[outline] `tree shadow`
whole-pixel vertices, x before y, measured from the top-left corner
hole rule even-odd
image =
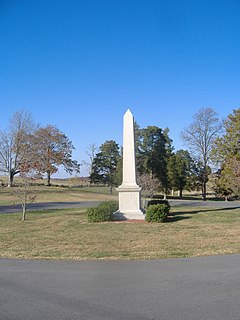
[[[183,197],[176,196],[172,196],[168,195],[167,198],[167,200],[180,200],[178,201],[184,200],[182,201],[187,200],[198,200],[198,201],[202,200],[201,196],[181,196]]]
[[[177,200],[181,201],[182,200],[202,200],[202,199],[200,195],[185,196],[179,197],[180,196],[175,196],[167,195],[167,200]],[[164,200],[164,196],[162,195],[155,195],[151,198],[156,199]]]
[[[237,207],[225,208],[219,208],[211,209],[204,207],[203,209],[186,211],[179,211],[172,213],[167,217],[167,221],[165,221],[170,223],[189,219],[193,218],[190,216],[184,216],[187,215],[194,215],[206,212],[216,212],[227,211],[231,211],[237,209],[239,209],[238,205]]]
[[[202,208],[197,210],[181,211],[174,212],[173,215],[183,215],[188,214],[192,215],[201,213],[205,212],[228,211],[234,210],[239,208],[239,206],[235,206],[237,207],[223,208],[212,208],[212,209],[205,207]]]
[[[167,195],[167,200],[177,200],[181,201],[188,200],[194,200],[206,202],[207,201],[214,201],[225,202],[225,198],[223,197],[217,197],[209,194],[206,199],[206,201],[201,198],[203,197],[199,194],[200,195],[184,195],[181,197],[174,195],[175,196],[169,195]],[[154,194],[153,199],[162,199],[165,198],[161,195],[155,195]],[[234,201],[239,199],[236,197],[231,197],[227,199],[229,200],[227,201]]]
[[[191,219],[191,217],[189,217],[178,215],[172,215],[168,216],[166,221],[167,223],[171,223],[183,220]]]

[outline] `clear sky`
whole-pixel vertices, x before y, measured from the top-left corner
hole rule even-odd
[[[192,121],[192,115],[202,107],[213,107],[222,119],[240,105],[240,0],[67,0],[0,0],[0,128],[5,128],[8,120],[15,111],[23,109],[31,112],[35,121],[43,125],[54,124],[71,139],[75,147],[74,158],[81,161],[87,158],[85,152],[88,146],[93,143],[100,145],[107,140],[113,139],[122,145],[122,116],[129,107],[140,127],[155,125],[161,128],[168,127],[176,150],[184,147],[179,136],[182,129]]]

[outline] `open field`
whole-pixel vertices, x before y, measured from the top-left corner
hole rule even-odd
[[[108,187],[91,187],[73,188],[75,187],[69,188],[64,188],[53,186],[48,187],[46,186],[31,186],[32,193],[37,195],[35,203],[50,202],[62,202],[89,201],[108,200],[117,199],[117,195],[115,191],[111,196]],[[14,188],[0,188],[0,205],[11,205],[20,201],[14,196],[13,191],[14,193]]]
[[[51,186],[46,186],[46,180],[36,180],[35,183],[40,185],[35,185],[31,187],[32,193],[36,195],[35,203],[52,202],[69,202],[90,201],[94,201],[117,200],[118,196],[114,187],[112,190],[113,193],[111,195],[109,187],[99,186],[92,186],[88,183],[82,178],[71,178],[67,179],[51,179]],[[20,202],[17,197],[13,195],[14,188],[0,188],[0,205],[10,205],[15,204]],[[187,192],[184,196],[184,199],[197,199],[201,200],[201,196],[200,192],[196,193]],[[5,185],[7,185],[8,178],[5,176],[0,176],[0,181],[4,182]],[[15,177],[14,181],[17,184],[22,182],[22,179],[19,177]],[[175,193],[174,197],[169,195],[168,198],[171,199],[179,199]],[[213,195],[210,195],[208,199],[213,198]]]
[[[153,259],[173,257],[186,257],[232,253],[240,253],[240,209],[209,209],[201,207],[172,207],[173,215],[166,224],[151,224],[144,222],[108,222],[91,224],[87,222],[86,209],[53,210],[49,211],[28,213],[26,222],[20,222],[20,214],[0,215],[0,257],[19,258],[88,260],[93,259]]]

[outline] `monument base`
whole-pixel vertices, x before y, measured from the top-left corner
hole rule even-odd
[[[140,211],[139,213],[135,212],[123,213],[118,211],[114,213],[113,217],[115,221],[130,220],[143,220],[144,222],[145,218],[145,214],[142,214],[144,213]]]
[[[141,189],[138,185],[132,184],[134,185],[121,185],[117,190],[119,194],[119,209],[118,211],[114,213],[114,220],[145,220],[145,215],[141,209],[141,197],[140,195]]]

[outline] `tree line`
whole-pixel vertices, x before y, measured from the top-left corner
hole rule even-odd
[[[143,187],[143,191],[153,193],[152,190],[156,190],[163,193],[165,197],[172,190],[178,191],[180,198],[184,190],[201,190],[203,200],[206,200],[207,188],[207,182],[210,180],[216,195],[227,198],[231,195],[239,195],[240,189],[240,154],[239,150],[240,146],[240,109],[233,110],[226,120],[220,120],[215,110],[211,108],[203,108],[194,114],[192,123],[181,131],[181,137],[187,148],[175,151],[173,146],[173,142],[169,135],[169,130],[160,128],[156,126],[149,126],[145,128],[140,128],[136,122],[135,124],[136,156],[137,173],[139,184]],[[110,189],[121,184],[122,168],[122,151],[120,146],[113,140],[106,140],[99,148],[98,152],[96,152],[96,144],[89,147],[91,157],[90,168],[90,179],[92,183],[101,183],[109,185]]]
[[[203,200],[206,200],[207,191],[206,186],[209,180],[216,195],[227,198],[233,195],[239,196],[240,190],[240,109],[235,109],[224,121],[220,120],[215,110],[211,108],[203,108],[194,114],[192,123],[181,131],[181,137],[185,144],[187,149],[175,150],[171,139],[169,130],[153,126],[142,128],[135,122],[136,158],[137,178],[145,193],[152,195],[154,190],[161,192],[166,196],[170,191],[178,191],[180,198],[185,190],[201,190]],[[63,166],[67,173],[80,172],[80,164],[72,158],[73,144],[66,135],[55,126],[51,125],[42,126],[34,122],[30,113],[23,110],[14,113],[10,119],[6,130],[0,130],[0,171],[8,175],[9,179],[8,185],[13,186],[14,177],[18,174],[24,177],[40,177],[47,176],[47,185],[51,184],[51,175],[58,171],[59,166]],[[90,182],[108,185],[111,189],[122,184],[122,149],[115,140],[107,140],[98,148],[94,143],[90,146],[88,152],[89,162],[84,164],[90,165]]]

